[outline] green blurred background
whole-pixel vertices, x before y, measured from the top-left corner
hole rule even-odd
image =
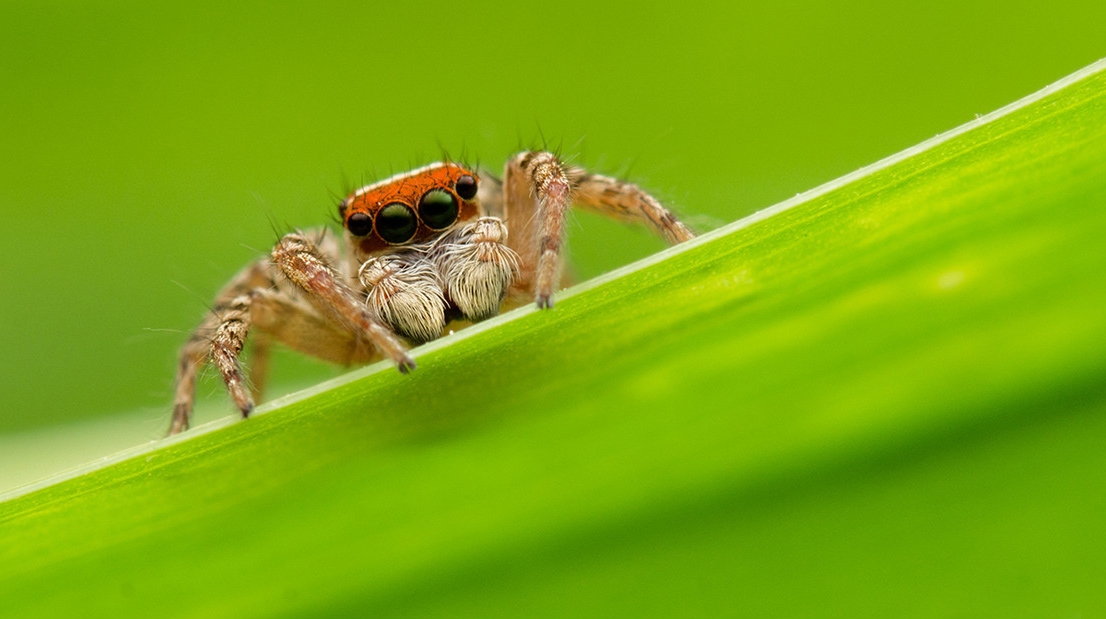
[[[496,167],[518,148],[550,145],[578,163],[637,181],[662,198],[700,230],[711,229],[864,165],[1002,106],[1106,55],[1106,2],[1079,3],[934,2],[905,7],[884,2],[648,5],[582,2],[498,4],[476,3],[317,3],[303,6],[213,2],[117,3],[7,2],[0,6],[0,206],[7,234],[0,279],[0,436],[17,437],[35,430],[125,413],[143,420],[141,432],[152,439],[167,425],[176,350],[223,281],[274,242],[274,231],[330,222],[337,196],[353,186],[449,155]],[[591,276],[650,253],[662,245],[642,232],[579,214],[572,225],[571,251],[580,276]],[[277,393],[341,371],[284,354],[273,369]],[[215,380],[199,388],[218,415],[231,411]]]

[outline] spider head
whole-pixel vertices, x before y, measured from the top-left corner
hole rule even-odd
[[[351,243],[362,257],[385,253],[388,249],[430,242],[454,227],[457,223],[475,218],[480,212],[477,196],[478,177],[474,172],[453,163],[437,163],[409,172],[401,174],[357,190],[341,203],[339,212]]]

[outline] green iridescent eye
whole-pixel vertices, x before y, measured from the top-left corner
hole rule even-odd
[[[430,228],[436,230],[444,229],[456,221],[458,214],[458,206],[456,198],[450,193],[442,190],[431,190],[424,195],[418,204],[419,218]]]
[[[417,227],[417,222],[414,212],[404,204],[398,203],[393,203],[385,206],[376,214],[375,225],[376,230],[380,237],[391,244],[399,244],[409,241],[413,236]]]

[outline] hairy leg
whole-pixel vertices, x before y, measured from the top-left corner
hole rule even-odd
[[[643,224],[671,244],[683,242],[694,238],[694,234],[669,211],[654,198],[636,185],[610,177],[594,174],[586,174],[579,179],[575,185],[574,198],[575,203],[588,209],[611,218],[627,222]]]
[[[508,224],[514,232],[508,242],[509,246],[520,255],[522,265],[518,285],[532,287],[535,301],[542,308],[552,307],[552,296],[559,277],[566,214],[571,203],[572,177],[580,175],[580,171],[563,165],[552,153],[531,151],[518,154],[506,163],[504,177],[504,209]]]
[[[259,330],[253,334],[250,347],[248,370],[250,393],[255,403],[263,400],[268,380],[270,364],[270,357],[272,342],[270,337]],[[254,310],[250,314],[257,314]],[[256,303],[251,309],[255,309]]]
[[[192,332],[188,340],[181,350],[178,363],[173,414],[169,434],[175,434],[188,428],[194,404],[195,381],[199,370],[212,356],[213,346],[219,335],[220,327],[226,319],[236,317],[239,312],[234,309],[240,299],[254,289],[271,285],[271,264],[266,260],[260,260],[250,265],[234,276],[217,295],[212,309]]]
[[[577,205],[615,219],[646,225],[658,235],[673,244],[692,239],[694,234],[654,198],[633,184],[609,177],[588,173],[581,168],[563,165],[552,153],[531,151],[518,154],[505,165],[502,208],[512,233],[508,243],[521,257],[520,275],[515,286],[522,289],[530,288],[539,307],[551,307],[554,288],[559,281],[567,211],[570,206]]]
[[[212,310],[192,333],[179,356],[174,407],[169,435],[188,429],[194,404],[195,384],[199,368],[209,361],[217,367],[237,408],[246,416],[252,411],[267,376],[268,336],[310,355],[345,364],[370,360],[380,349],[405,372],[414,367],[414,362],[394,334],[375,318],[360,299],[360,293],[352,289],[332,265],[338,261],[336,246],[322,236],[313,241],[302,235],[293,234],[285,236],[273,251],[272,258],[257,261],[236,275],[218,294]],[[253,325],[262,332],[254,345],[252,364],[258,372],[251,394],[238,359]]]
[[[289,234],[282,238],[272,252],[272,259],[287,278],[304,292],[307,300],[323,314],[342,325],[351,332],[363,334],[405,374],[417,366],[393,331],[363,303],[361,294],[352,288],[330,262],[309,239],[299,234]]]

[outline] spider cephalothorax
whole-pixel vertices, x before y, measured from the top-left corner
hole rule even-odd
[[[633,184],[566,166],[551,153],[527,150],[507,162],[502,181],[453,163],[437,163],[358,189],[338,205],[344,229],[345,248],[324,231],[284,235],[271,252],[236,275],[217,296],[214,307],[181,351],[171,434],[187,429],[193,404],[195,379],[198,369],[210,360],[218,369],[243,417],[250,413],[264,383],[270,343],[275,340],[301,352],[334,362],[354,365],[387,356],[404,373],[416,367],[403,342],[422,343],[439,337],[451,320],[479,321],[496,315],[504,304],[519,305],[529,296],[542,308],[549,308],[560,276],[565,219],[569,207],[575,205],[618,219],[645,224],[671,243],[691,239],[692,233],[652,197]],[[238,359],[248,336],[252,336],[251,389],[246,388]]]
[[[428,242],[438,237],[457,222],[472,220],[481,214],[478,198],[478,176],[473,172],[453,163],[438,163],[384,180],[357,190],[339,205],[339,212],[357,259],[363,260],[388,248]]]

